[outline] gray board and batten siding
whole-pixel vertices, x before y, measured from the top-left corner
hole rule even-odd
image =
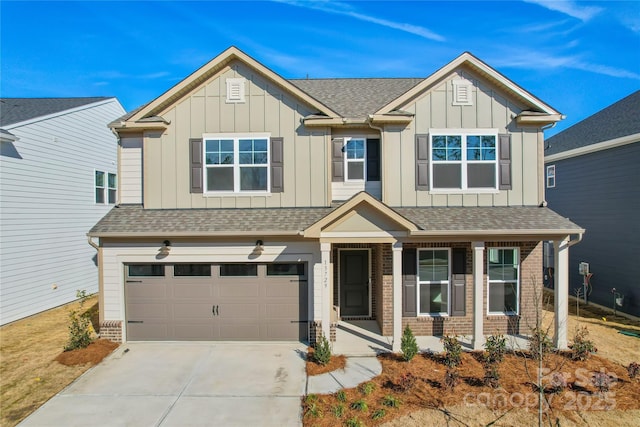
[[[575,295],[575,289],[582,286],[582,278],[578,270],[579,262],[586,262],[590,264],[592,290],[588,300],[612,308],[613,300],[612,288],[624,295],[624,303],[618,310],[640,317],[640,167],[640,143],[636,142],[618,147],[547,163],[555,166],[556,188],[546,188],[546,196],[549,207],[587,230],[581,243],[572,247],[569,253],[569,293]]]

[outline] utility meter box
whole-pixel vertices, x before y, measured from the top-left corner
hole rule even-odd
[[[582,261],[579,265],[579,274],[584,276],[589,274],[589,263],[583,262]]]

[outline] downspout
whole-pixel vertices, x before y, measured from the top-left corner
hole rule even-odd
[[[543,207],[547,207],[546,194],[546,171],[544,158],[546,147],[546,142],[544,134],[544,131],[552,128],[556,126],[557,122],[553,122],[540,128],[542,132],[541,133],[543,139],[542,150],[538,149],[539,152],[538,161],[539,162],[538,169],[543,179],[538,181],[539,189],[539,197],[540,201],[539,205]],[[540,144],[537,146],[540,147]]]
[[[99,245],[93,242],[95,241],[92,240],[92,236],[88,236],[88,243],[94,248],[99,251],[100,249]]]
[[[117,157],[116,161],[117,163],[117,196],[116,205],[121,205],[121,181],[120,177],[121,151],[121,140],[118,132],[114,130],[115,129],[110,127],[111,132],[115,135],[117,144]]]

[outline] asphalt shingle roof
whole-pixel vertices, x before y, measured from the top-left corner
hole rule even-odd
[[[230,209],[144,209],[139,205],[122,205],[114,208],[90,230],[89,234],[93,236],[171,236],[180,235],[185,236],[239,234],[245,233],[296,234],[304,230],[328,214],[335,208],[292,208]],[[572,222],[547,208],[532,207],[430,207],[428,208],[394,208],[395,211],[417,225],[421,230],[457,234],[476,231],[497,232],[510,231],[524,234],[543,231],[554,232],[580,232],[581,228]]]
[[[629,135],[640,133],[640,90],[639,90],[561,132],[546,140],[545,156],[562,152]]]
[[[293,79],[289,81],[300,89],[338,113],[343,117],[354,118],[362,118],[374,113],[382,107],[403,94],[424,79],[417,78],[337,78],[335,79]]]
[[[111,97],[82,97],[80,98],[0,98],[0,126],[4,126],[43,116],[59,112],[108,99]]]

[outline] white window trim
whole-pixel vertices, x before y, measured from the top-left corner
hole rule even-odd
[[[418,317],[448,317],[451,310],[451,268],[451,248],[419,248],[416,252],[416,311]],[[438,250],[442,251],[446,250],[448,254],[448,267],[447,294],[447,312],[431,313],[422,313],[420,310],[420,284],[437,284],[437,282],[425,281],[420,281],[420,251],[436,251]],[[442,285],[445,281],[440,281]]]
[[[245,103],[245,86],[246,78],[226,78],[226,103]],[[237,96],[234,96],[234,88],[237,88],[238,93]]]
[[[556,184],[556,174],[555,165],[550,165],[546,167],[546,188],[555,188]],[[552,184],[550,184],[550,180],[552,180]]]
[[[208,133],[203,135],[202,152],[203,168],[203,194],[206,196],[237,196],[266,195],[271,194],[271,175],[270,171],[271,165],[271,135],[268,133]],[[209,139],[234,139],[234,161],[233,165],[234,187],[234,191],[209,191],[207,187],[207,171],[209,166],[206,163],[206,141]],[[267,164],[258,166],[267,168],[267,177],[266,190],[262,191],[255,190],[245,191],[240,191],[240,177],[239,150],[239,140],[244,138],[251,139],[267,139]]]
[[[93,200],[95,205],[113,205],[117,204],[118,192],[117,181],[118,177],[116,172],[112,172],[107,170],[94,169],[93,178],[94,183],[93,186]],[[104,174],[104,186],[100,187],[96,185],[96,175],[97,171]],[[116,175],[116,187],[111,188],[108,181],[109,174]],[[96,200],[96,195],[95,193],[98,188],[100,188],[102,192],[104,201],[101,203]],[[115,199],[113,203],[109,202],[109,190],[112,189],[116,190],[116,195]]]
[[[487,299],[486,304],[487,316],[503,316],[518,315],[520,311],[520,300],[521,288],[520,284],[521,280],[521,269],[520,248],[516,247],[488,247],[486,253],[486,269],[487,284],[486,297]],[[489,301],[490,295],[490,287],[492,283],[511,283],[514,281],[493,280],[495,281],[490,280],[489,269],[489,254],[491,249],[504,250],[515,250],[517,262],[517,270],[516,289],[517,293],[516,300],[516,312],[494,312],[490,311],[490,305]]]
[[[462,188],[434,188],[431,185],[430,193],[437,194],[497,194],[500,192],[498,183],[499,179],[499,133],[497,128],[490,128],[480,129],[477,128],[473,129],[429,129],[429,182],[433,184],[433,164],[461,164],[461,180]],[[462,136],[462,149],[463,160],[457,161],[434,161],[432,156],[433,145],[432,147],[433,136],[458,136]],[[496,144],[496,159],[492,161],[488,161],[466,160],[466,136],[494,136]],[[466,165],[475,163],[486,164],[493,161],[494,165],[495,180],[496,184],[495,188],[471,188],[467,187],[467,170]]]
[[[344,148],[343,152],[344,166],[344,182],[349,183],[362,183],[366,182],[367,174],[367,138],[362,136],[353,136],[349,137],[344,137]],[[361,159],[348,159],[346,145],[352,140],[364,140],[364,157]],[[348,169],[349,163],[363,163],[363,179],[349,179]]]
[[[471,81],[464,79],[452,79],[453,95],[453,100],[452,105],[473,105],[473,84]],[[460,90],[463,86],[466,90],[466,97],[462,98],[462,93]]]

